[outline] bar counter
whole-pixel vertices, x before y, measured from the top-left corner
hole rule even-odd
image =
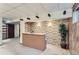
[[[22,33],[22,44],[25,46],[33,48],[38,49],[42,51],[44,51],[46,49],[46,45],[45,34],[43,33]]]

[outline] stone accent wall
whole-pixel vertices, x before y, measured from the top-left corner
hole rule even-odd
[[[68,21],[56,20],[52,20],[54,21],[49,21],[37,22],[30,24],[30,26],[32,27],[29,28],[29,24],[26,24],[26,30],[28,27],[28,31],[26,32],[31,32],[34,31],[32,32],[39,33],[46,33],[47,40],[47,44],[48,43],[58,46],[60,45],[61,37],[59,31],[59,26],[62,22],[66,24],[68,27]],[[30,28],[31,28],[31,30],[29,31]]]

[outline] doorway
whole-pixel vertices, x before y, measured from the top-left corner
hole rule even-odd
[[[8,28],[8,38],[14,38],[14,24],[7,24]]]

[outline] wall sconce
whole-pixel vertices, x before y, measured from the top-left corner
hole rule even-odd
[[[52,26],[52,23],[50,22],[48,22],[48,26]]]
[[[38,21],[37,26],[41,27],[41,23],[39,22]]]

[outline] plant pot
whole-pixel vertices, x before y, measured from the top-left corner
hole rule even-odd
[[[61,41],[61,45],[60,43],[61,47],[61,48],[66,49],[67,45],[65,41]]]

